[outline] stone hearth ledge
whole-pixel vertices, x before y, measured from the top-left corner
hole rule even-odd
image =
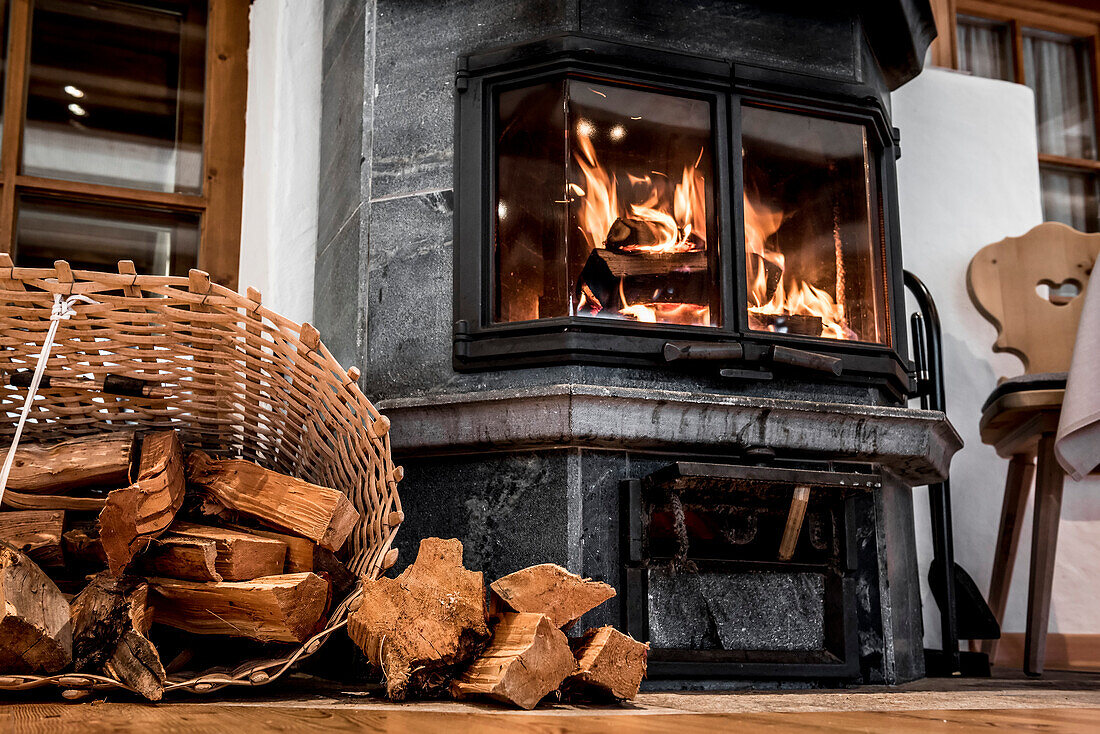
[[[561,384],[552,386],[422,396],[384,400],[376,405],[392,420],[391,447],[397,455],[417,457],[487,451],[575,447],[629,450],[679,450],[731,454],[744,447],[767,446],[783,453],[879,463],[911,487],[945,479],[953,455],[963,446],[960,437],[943,412],[904,408],[576,384]]]

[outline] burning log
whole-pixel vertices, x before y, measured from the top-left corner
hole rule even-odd
[[[821,317],[807,314],[773,314],[749,311],[750,329],[800,335],[805,336],[822,336],[823,322]]]
[[[149,434],[142,443],[138,480],[129,487],[112,491],[108,496],[106,505],[99,516],[100,538],[112,575],[119,576],[135,555],[144,549],[152,539],[164,531],[171,523],[183,502],[185,485],[182,449],[175,430]]]
[[[29,511],[0,512],[0,540],[25,553],[41,566],[59,567],[65,565],[62,549],[62,537],[65,513],[61,511]]]
[[[546,615],[535,613],[506,613],[495,628],[489,646],[471,665],[452,682],[450,690],[453,696],[460,699],[476,696],[485,696],[531,710],[549,693],[556,690],[577,667],[566,636],[556,627]]]
[[[545,614],[556,628],[568,627],[587,612],[616,595],[615,589],[605,583],[582,578],[555,564],[539,564],[502,577],[489,586],[495,596],[512,611]]]
[[[133,452],[134,436],[133,432],[116,432],[81,437],[50,444],[20,444],[9,475],[7,488],[21,494],[61,495],[76,489],[88,487],[116,487],[128,484]]]
[[[152,620],[148,605],[148,584],[130,578],[116,579],[104,572],[91,579],[89,585],[72,601],[73,657],[75,670],[111,675],[151,700],[161,700],[167,675],[157,651],[147,636]]]
[[[0,671],[16,673],[51,673],[59,671],[70,663],[72,656],[72,641],[69,604],[58,588],[28,556],[8,546],[0,545]]]
[[[346,496],[334,489],[317,485],[271,471],[245,460],[215,460],[199,450],[189,454],[187,469],[188,479],[197,485],[215,501],[225,507],[255,518],[266,524],[303,536],[335,552],[343,545],[359,518],[359,514]]]
[[[422,539],[416,560],[395,579],[381,578],[364,584],[360,601],[348,620],[348,634],[374,665],[382,669],[386,677],[386,694],[392,700],[402,700],[411,692],[435,693],[447,682],[450,671],[477,655],[490,635],[488,626],[482,573],[466,570],[462,564],[462,545],[459,540]]]
[[[638,642],[610,626],[591,629],[581,638],[571,641],[579,669],[566,680],[565,687],[573,692],[623,700],[633,699],[637,694],[646,672],[648,644]]]
[[[324,613],[328,594],[328,583],[313,573],[300,573],[264,577],[242,582],[200,582],[156,577],[147,579],[153,592],[151,598],[155,622],[200,635],[224,635],[248,638],[265,642],[303,642],[315,633]]]
[[[608,231],[605,244],[608,250],[629,252],[651,250],[659,247],[668,240],[668,227],[653,221],[620,217],[615,220]]]

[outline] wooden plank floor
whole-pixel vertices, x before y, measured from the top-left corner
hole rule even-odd
[[[897,687],[864,687],[846,690],[721,693],[645,693],[633,704],[620,707],[547,706],[531,712],[513,711],[492,706],[445,702],[390,704],[369,693],[318,688],[295,678],[280,688],[237,693],[218,701],[195,697],[153,705],[121,699],[60,704],[54,694],[37,693],[32,700],[10,696],[0,706],[0,732],[97,732],[250,734],[254,732],[439,732],[503,734],[603,733],[643,734],[673,732],[716,734],[723,732],[804,732],[808,734],[843,732],[888,732],[894,734],[954,732],[1100,732],[1100,675],[1061,676],[1031,681],[1020,677],[980,681],[922,681]]]

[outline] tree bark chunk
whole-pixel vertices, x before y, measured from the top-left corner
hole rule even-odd
[[[566,687],[581,693],[594,693],[598,696],[624,700],[633,699],[637,694],[646,672],[648,645],[637,641],[610,626],[588,630],[584,636],[571,642],[580,669],[566,680]]]
[[[25,553],[41,566],[59,567],[65,565],[62,549],[62,538],[65,511],[33,510],[26,511],[0,512],[0,540]]]
[[[541,613],[547,615],[556,628],[564,628],[576,621],[585,613],[616,595],[614,588],[604,583],[582,578],[555,564],[541,564],[526,568],[503,577],[492,583],[490,588],[507,607],[517,612]]]
[[[108,496],[106,505],[99,516],[100,539],[112,574],[119,577],[134,556],[145,548],[152,539],[160,534],[170,525],[183,502],[185,485],[182,449],[176,431],[165,431],[147,435],[143,442],[138,480],[128,487],[112,491]]]
[[[246,460],[216,460],[200,451],[193,451],[188,458],[188,479],[225,507],[256,518],[264,523],[303,536],[330,550],[336,551],[343,545],[359,518],[359,514],[346,496],[334,489],[313,484],[268,470]]]
[[[451,693],[458,699],[482,695],[526,709],[532,709],[549,693],[558,689],[566,678],[576,670],[577,666],[567,638],[546,615],[538,613],[506,613],[494,630],[492,639],[483,653],[461,674],[451,684]]]
[[[147,636],[151,622],[148,604],[148,584],[132,578],[115,579],[105,572],[93,578],[89,584],[72,602],[72,620],[74,640],[74,670],[101,673],[114,677],[153,701],[161,700],[167,676],[157,651]]]
[[[148,578],[152,592],[152,602],[155,622],[200,635],[226,635],[248,638],[266,642],[303,642],[315,633],[325,609],[328,593],[328,583],[311,572],[263,577],[249,581],[208,583],[162,578]]]
[[[241,531],[197,524],[177,520],[165,534],[174,539],[195,539],[213,541],[216,547],[216,570],[225,581],[244,581],[266,576],[280,575],[284,572],[287,544],[278,540]]]
[[[0,672],[21,673],[54,673],[68,665],[72,658],[72,640],[69,604],[58,588],[28,556],[6,545],[0,545]]]
[[[416,560],[395,579],[386,578],[365,582],[358,606],[348,618],[348,634],[372,663],[382,669],[386,678],[386,694],[392,700],[403,700],[411,692],[432,694],[442,689],[454,669],[476,656],[490,636],[487,620],[482,573],[466,570],[462,564],[463,549],[460,540],[422,539]]]
[[[62,494],[75,489],[96,486],[118,487],[128,484],[133,451],[134,433],[127,431],[84,436],[50,444],[31,443],[18,446],[7,484],[8,489],[27,494]]]

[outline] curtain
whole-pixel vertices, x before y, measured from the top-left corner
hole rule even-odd
[[[1014,76],[1013,72],[1011,34],[1009,24],[960,14],[957,18],[957,32],[959,68],[981,77],[1012,81]]]

